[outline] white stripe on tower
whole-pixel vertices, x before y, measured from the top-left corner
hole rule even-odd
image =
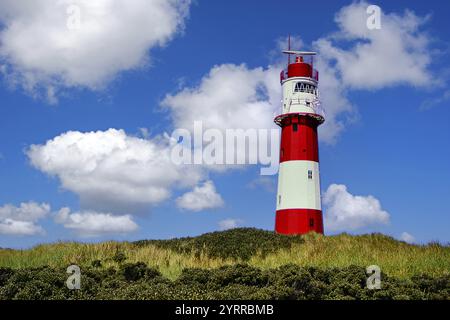
[[[276,210],[293,209],[306,209],[321,210],[320,186],[319,163],[314,161],[298,160],[293,160],[280,163],[278,182],[278,186],[277,205]]]

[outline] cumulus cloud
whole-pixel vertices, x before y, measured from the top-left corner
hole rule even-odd
[[[342,81],[346,86],[357,89],[378,89],[393,85],[402,84],[417,86],[424,86],[433,82],[433,78],[428,69],[431,61],[429,51],[430,37],[420,29],[429,17],[419,17],[410,11],[406,11],[401,15],[393,13],[383,13],[381,19],[381,28],[370,30],[366,25],[368,15],[366,11],[369,4],[364,1],[353,3],[342,8],[335,16],[335,20],[339,28],[337,32],[328,37],[319,39],[315,44],[322,57],[336,63],[336,68]]]
[[[216,189],[212,181],[209,180],[198,186],[195,186],[193,190],[186,193],[176,199],[176,203],[179,208],[192,211],[199,211],[207,209],[211,209],[221,207],[225,204],[221,196],[216,191]]]
[[[413,243],[415,241],[415,237],[407,232],[403,232],[400,236],[400,240],[404,241],[408,243]]]
[[[191,166],[187,169],[182,165],[176,165],[172,162],[170,152],[171,150],[168,139],[156,138],[152,140],[129,136],[122,130],[110,129],[105,131],[87,132],[70,131],[56,137],[42,145],[33,145],[26,151],[31,163],[36,168],[50,175],[58,177],[63,188],[79,195],[83,206],[98,210],[115,211],[129,210],[133,206],[141,206],[157,204],[169,198],[173,187],[193,187],[202,177],[201,167]]]
[[[349,193],[345,185],[331,184],[323,195],[323,203],[325,207],[325,224],[327,228],[332,231],[347,231],[376,226],[389,223],[390,216],[389,213],[383,210],[379,200],[372,196],[356,196]]]
[[[24,0],[5,0],[0,2],[0,23],[3,27],[0,32],[0,66],[3,62],[2,71],[10,83],[14,82],[33,94],[42,88],[50,102],[55,102],[58,89],[69,87],[82,87],[95,90],[103,88],[120,72],[134,69],[151,64],[151,59],[148,54],[149,50],[155,47],[164,45],[179,31],[183,29],[183,23],[188,13],[190,0],[143,0],[125,1],[103,0],[99,1],[79,0],[36,0],[31,2]]]
[[[135,231],[138,227],[130,215],[122,215],[118,216],[110,213],[102,213],[91,211],[71,212],[70,208],[63,208],[55,215],[55,222],[61,224],[66,228],[71,229],[76,232],[79,236],[88,237],[92,237],[111,234],[123,234]]]
[[[344,7],[336,14],[335,19],[339,29],[330,35],[320,38],[313,42],[313,47],[319,54],[317,66],[320,73],[320,87],[322,104],[326,114],[326,121],[320,130],[320,136],[323,141],[330,143],[335,143],[338,136],[346,127],[358,119],[358,111],[348,98],[348,93],[354,90],[376,90],[397,85],[426,86],[433,82],[435,77],[429,69],[431,61],[430,56],[430,37],[422,28],[429,17],[419,17],[410,11],[406,11],[402,14],[388,13],[382,13],[381,22],[381,29],[371,30],[367,28],[366,23],[368,16],[366,10],[369,4],[364,1],[353,3]]]
[[[278,161],[279,139],[277,128],[273,121],[279,107],[281,99],[281,94],[279,82],[279,69],[271,66],[267,68],[249,68],[245,65],[224,64],[213,67],[202,79],[199,85],[195,87],[187,87],[177,92],[166,95],[161,104],[163,108],[169,111],[174,127],[194,132],[194,122],[200,122],[203,130],[214,129],[214,137],[203,141],[203,147],[210,145],[220,148],[220,156],[216,155],[217,158],[228,159],[243,157],[243,163],[254,163],[258,162],[264,165],[270,165],[270,173],[275,173]],[[207,169],[221,171],[242,166],[227,166],[210,164]],[[256,128],[266,130],[257,132]],[[218,135],[222,139],[215,139]],[[276,129],[272,133],[270,129]]]
[[[194,121],[202,120],[204,128],[216,128],[222,130],[236,128],[268,128],[273,126],[273,118],[280,102],[279,70],[270,67],[267,69],[261,68],[249,69],[246,65],[222,64],[214,67],[203,77],[199,86],[191,88],[185,88],[174,94],[168,94],[162,102],[162,106],[170,110],[173,123],[175,127],[192,129]]]
[[[0,208],[0,234],[13,235],[22,235],[26,236],[40,234],[45,234],[45,230],[35,222],[46,217],[50,212],[50,205],[43,203],[39,204],[35,202],[28,202],[26,203],[21,203],[18,207],[11,204],[7,204],[1,207]]]
[[[236,228],[241,225],[243,221],[239,219],[234,219],[229,218],[219,221],[219,226],[220,230],[227,230],[231,229]]]
[[[40,226],[32,222],[28,221],[21,221],[10,219],[2,219],[0,222],[0,234],[9,235],[24,236],[28,236],[40,234],[42,235],[45,234],[44,229]]]

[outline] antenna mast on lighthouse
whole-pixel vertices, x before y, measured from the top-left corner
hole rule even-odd
[[[288,49],[290,52],[291,48],[291,42],[290,35],[289,33],[288,40]],[[288,66],[290,63],[290,55],[288,55]]]

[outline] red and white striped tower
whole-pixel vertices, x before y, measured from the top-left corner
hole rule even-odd
[[[312,231],[323,233],[323,225],[321,205],[318,145],[317,127],[324,122],[324,117],[320,107],[318,88],[318,73],[313,67],[314,52],[304,52],[287,50],[282,52],[289,55],[288,69],[282,71],[280,77],[283,95],[282,104],[282,113],[273,120],[281,127],[280,165],[279,170],[277,200],[275,229],[276,233],[289,234],[303,234]],[[290,63],[290,55],[295,56],[295,62]]]

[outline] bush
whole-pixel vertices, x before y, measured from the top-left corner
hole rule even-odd
[[[207,269],[195,268],[189,268],[183,270],[177,281],[178,282],[182,284],[189,285],[194,285],[196,284],[205,285],[211,281],[211,271]]]
[[[40,268],[26,269],[18,270],[14,272],[0,289],[0,299],[27,299],[31,300],[42,299],[63,299],[64,295],[63,291],[65,287],[66,289],[64,275],[54,272],[51,268],[45,267]]]
[[[285,265],[275,269],[263,270],[244,264],[232,265],[209,270],[195,268],[183,270],[180,277],[176,281],[171,281],[160,274],[158,270],[150,268],[141,262],[122,264],[118,270],[88,267],[81,269],[81,290],[69,290],[66,286],[67,274],[65,269],[45,267],[13,270],[0,267],[0,299],[6,300],[15,299],[251,299],[403,299],[450,299],[450,276],[434,278],[426,275],[418,275],[406,280],[401,280],[382,274],[382,285],[380,290],[370,290],[366,288],[366,279],[365,268],[356,266],[322,269],[310,267],[306,268],[291,264]]]
[[[232,284],[237,284],[249,286],[260,286],[258,287],[266,286],[268,282],[268,277],[266,273],[262,273],[260,269],[248,265],[240,264],[229,266],[224,266],[217,269],[213,272],[210,279],[213,284],[219,287],[226,286]]]
[[[10,268],[0,268],[0,286],[3,286],[14,273],[14,271]]]
[[[310,272],[310,270],[306,268],[302,268],[292,264],[289,264],[281,267],[270,273],[270,276],[269,280],[271,284],[278,288],[287,288],[291,289],[289,299],[319,299],[323,293],[324,286],[320,280],[314,279]]]
[[[160,272],[157,270],[153,268],[148,268],[146,264],[142,262],[137,262],[139,263],[129,263],[122,265],[120,271],[124,278],[128,281],[137,281],[144,278],[151,279],[156,277],[161,276]]]
[[[248,261],[255,253],[259,252],[264,256],[268,254],[284,248],[290,248],[293,243],[302,243],[304,240],[299,236],[288,236],[254,228],[237,228],[229,230],[218,232],[207,233],[197,237],[193,238],[188,237],[168,240],[144,240],[133,242],[138,246],[145,246],[149,244],[153,244],[165,249],[169,249],[183,253],[193,253],[198,256],[204,251],[209,257],[218,258],[228,258],[239,259],[243,261]]]

